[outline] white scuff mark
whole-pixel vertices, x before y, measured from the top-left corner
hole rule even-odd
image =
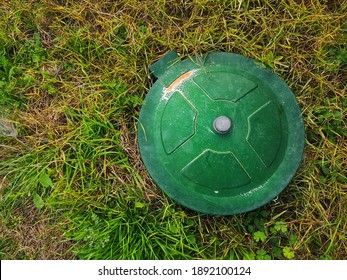
[[[192,77],[192,76],[196,71],[197,73],[197,69],[193,70],[192,70],[185,73],[180,76],[170,84],[167,88],[165,86],[163,89],[163,93],[162,100],[169,100],[172,94],[187,80]]]

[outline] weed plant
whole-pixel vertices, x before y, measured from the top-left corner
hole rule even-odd
[[[146,1],[124,0],[116,1],[30,0],[1,1],[0,13],[0,259],[347,259],[347,253],[347,186],[347,134],[346,130],[347,98],[347,2],[338,0],[252,0]],[[150,86],[148,67],[169,50],[176,50],[184,57],[215,51],[234,52],[256,59],[282,77],[292,89],[301,108],[306,130],[306,145],[302,165],[291,183],[279,197],[257,210],[245,214],[223,217],[204,215],[190,211],[171,200],[155,186],[140,159],[137,144],[137,121],[141,105]]]

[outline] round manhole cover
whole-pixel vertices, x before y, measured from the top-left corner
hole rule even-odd
[[[161,189],[176,201],[187,207],[200,212],[221,215],[235,214],[250,211],[263,205],[277,196],[288,184],[294,175],[300,163],[304,145],[304,127],[299,108],[291,91],[284,81],[271,71],[263,68],[255,61],[240,55],[228,53],[213,53],[180,61],[175,52],[170,52],[150,68],[154,75],[158,78],[146,97],[139,116],[138,135],[140,152],[144,163],[153,179]]]

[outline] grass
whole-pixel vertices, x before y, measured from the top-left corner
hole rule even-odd
[[[347,169],[346,95],[347,83],[347,2],[338,0],[284,1],[279,0],[185,1],[77,1],[67,0],[25,1],[13,0],[2,3],[0,13],[0,259],[347,259],[347,253]],[[212,51],[234,52],[254,58],[271,68],[286,81],[295,94],[302,111],[307,137],[302,165],[292,182],[279,197],[256,211],[240,215],[221,217],[198,214],[180,206],[163,194],[153,183],[140,159],[137,144],[137,120],[142,102],[150,86],[148,67],[169,50],[176,50],[184,57]]]

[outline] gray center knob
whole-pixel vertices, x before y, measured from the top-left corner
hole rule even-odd
[[[214,126],[214,128],[217,133],[224,134],[226,133],[230,130],[231,126],[231,121],[228,117],[224,116],[219,116],[221,117],[216,118],[213,124]]]

